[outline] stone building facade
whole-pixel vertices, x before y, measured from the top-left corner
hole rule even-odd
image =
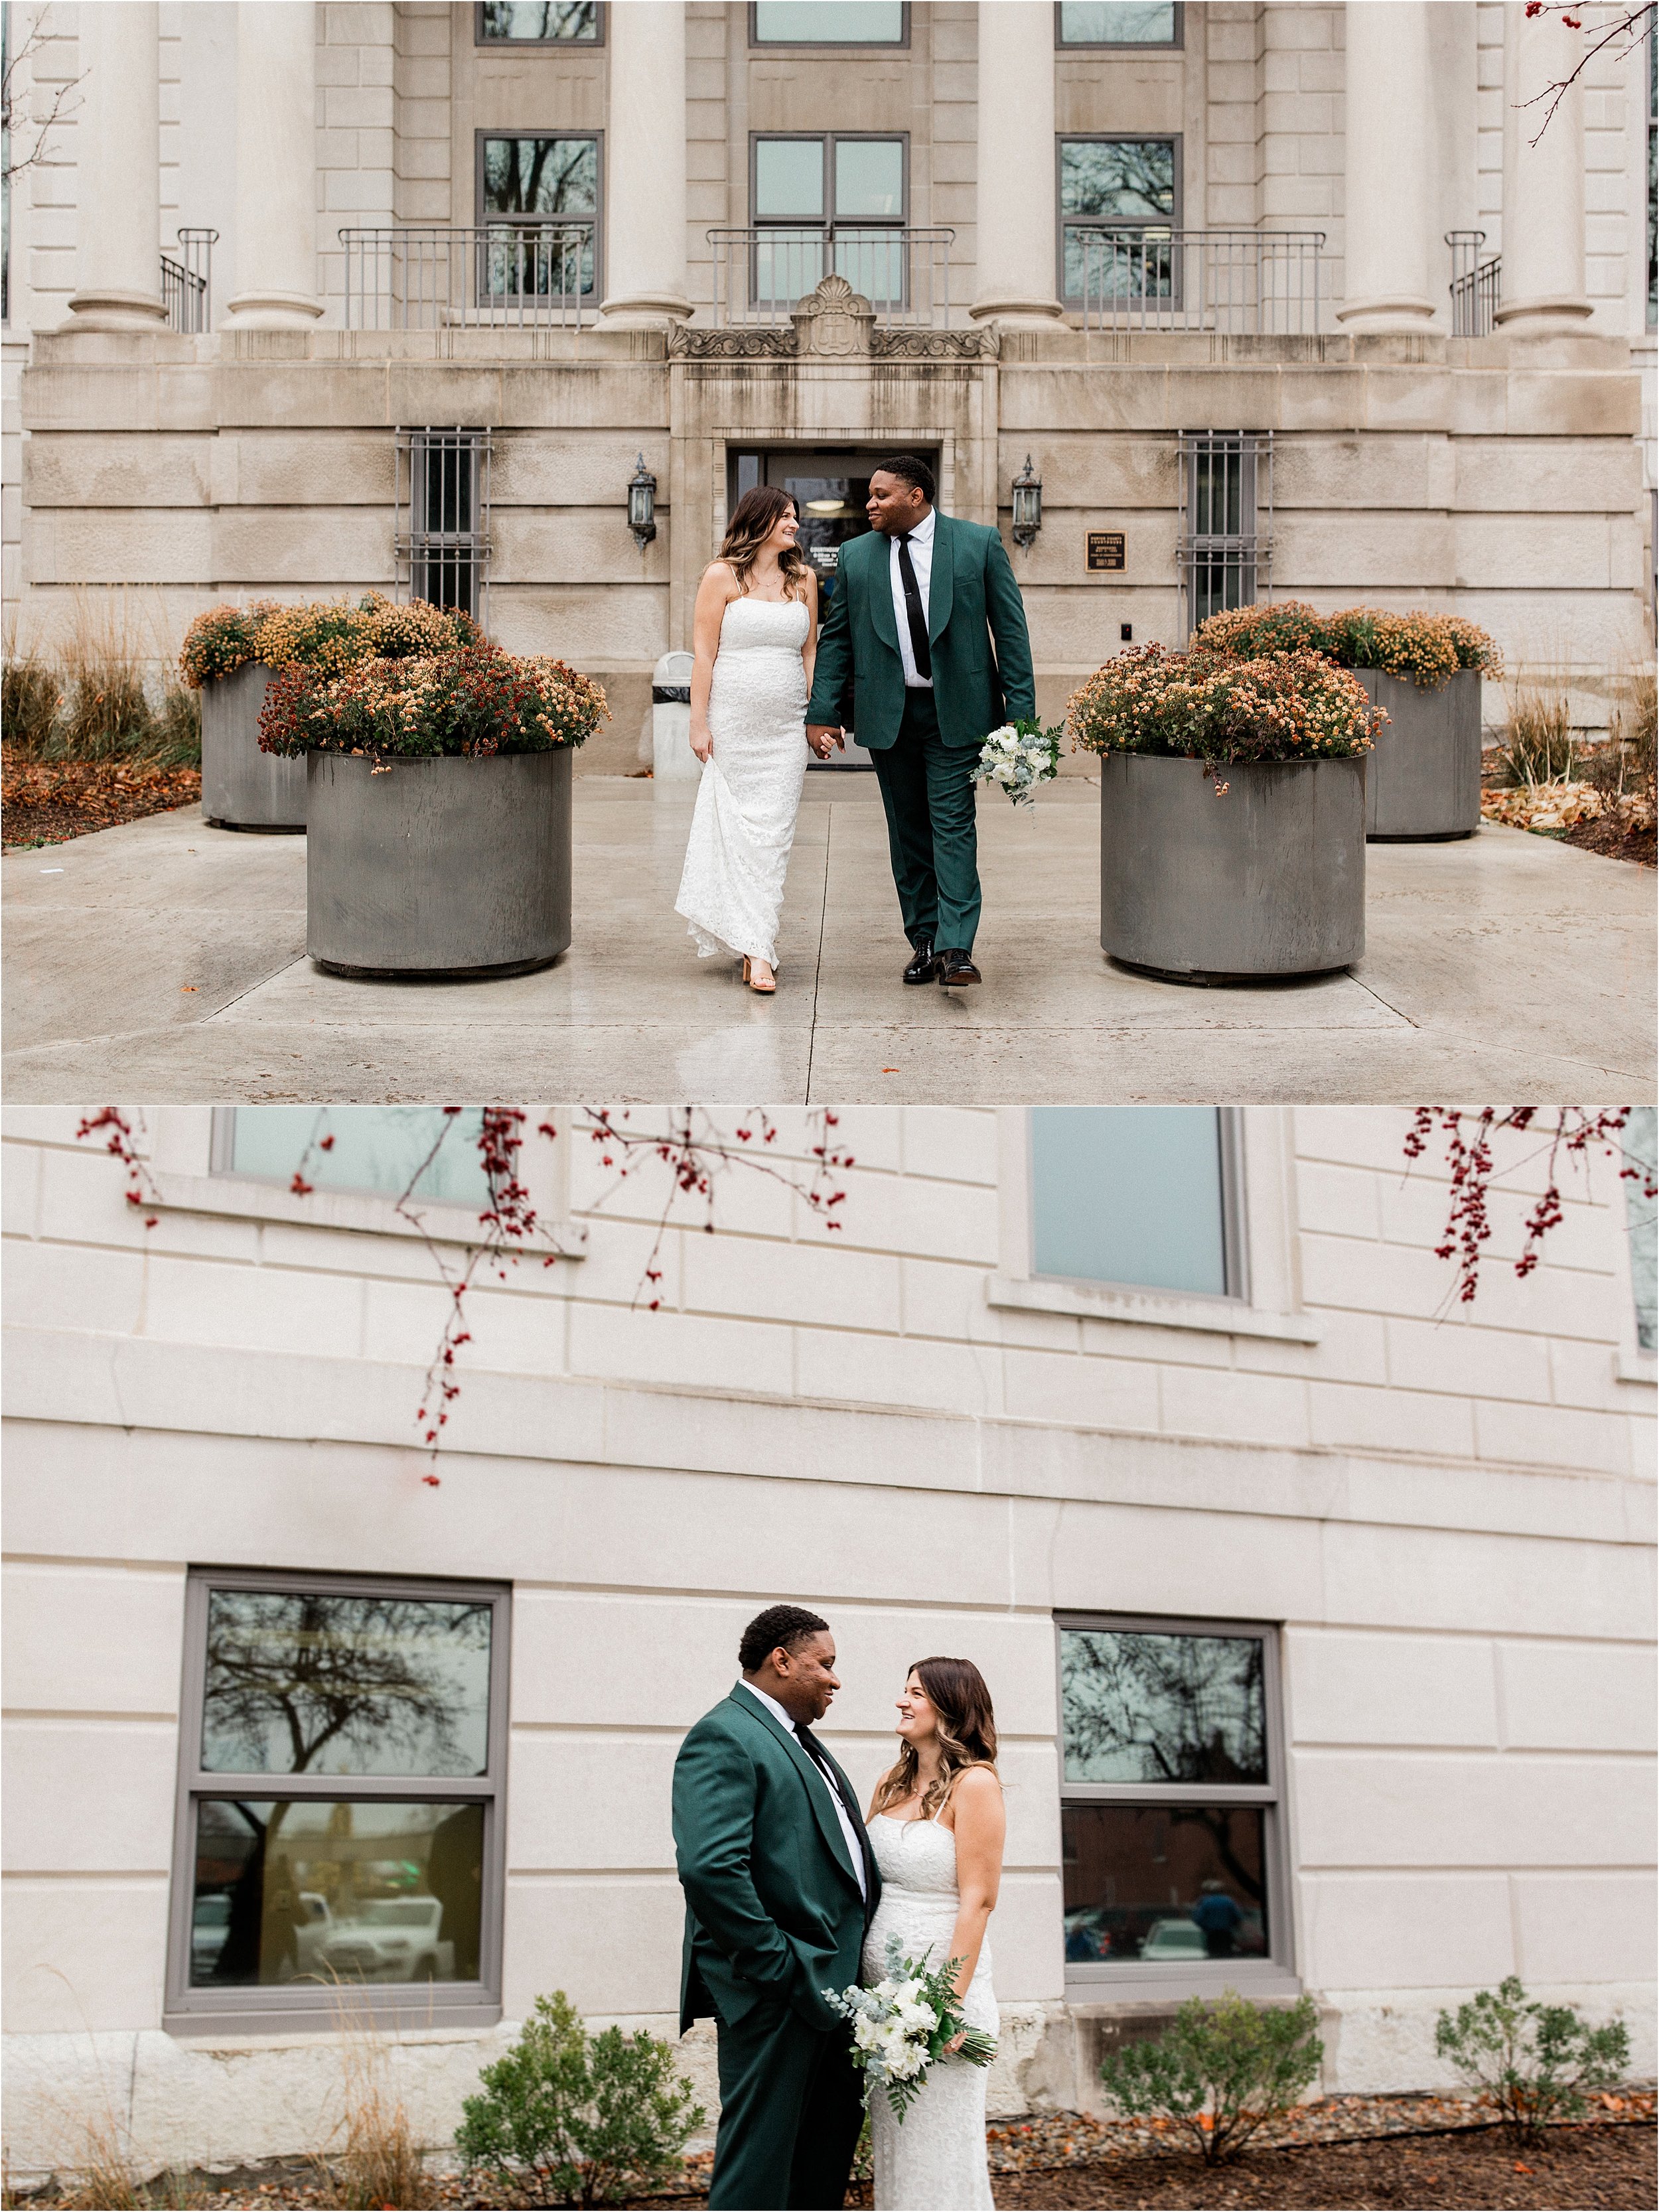
[[[1451,1304],[1443,1165],[1402,1169],[1407,1115],[1386,1109],[848,1109],[832,1136],[853,1157],[833,1234],[787,1184],[823,1130],[783,1115],[765,1173],[722,1173],[712,1237],[688,1213],[652,1255],[666,1182],[616,1172],[562,1109],[526,1153],[532,1196],[562,1257],[479,1290],[437,1487],[413,1419],[447,1299],[395,1200],[398,1117],[422,1158],[437,1109],[331,1109],[325,1157],[313,1109],[161,1108],[134,1121],[149,1181],[135,1212],[122,1168],[56,1109],[7,1116],[6,2094],[13,2176],[85,2154],[76,2128],[112,2109],[145,2166],[313,2149],[337,2118],[342,2053],[316,1973],[349,1951],[398,2040],[389,2063],[422,2138],[442,2143],[477,2076],[538,1993],[562,1987],[586,2014],[675,2031],[681,1920],[667,1800],[680,1735],[732,1683],[741,1626],[781,1596],[830,1619],[845,1686],[825,1729],[861,1791],[890,1757],[891,1699],[917,1656],[965,1652],[992,1683],[1012,1825],[992,1942],[1005,2031],[991,2109],[1087,2106],[1102,2040],[1195,1990],[1316,1997],[1330,2091],[1435,2084],[1435,2013],[1504,1975],[1632,2026],[1635,2070],[1653,2069],[1653,1218],[1601,1160],[1526,1280],[1511,1267],[1540,1160],[1502,1173],[1480,1297]],[[489,1714],[478,1677],[444,1756],[377,1719],[311,1762],[224,1747],[237,1656],[280,1664],[285,1606],[333,1591],[399,1603],[401,1626],[374,1615],[374,1664],[423,1607],[492,1610]],[[1090,1656],[1126,1666],[1152,1642],[1199,1698],[1175,1789],[1086,1740]],[[264,1951],[227,1965],[257,1826],[277,1854],[269,1802],[311,1793],[289,1821],[287,1919],[267,1900]],[[432,1803],[482,1820],[471,1932],[438,1871]],[[421,1203],[440,1252],[477,1231],[465,1175]],[[1231,1898],[1231,1940],[1199,1941],[1192,1905]],[[203,1657],[210,1607],[229,1592],[217,1658]],[[426,1932],[398,1970],[385,1923]],[[681,2056],[712,2091],[706,2027]],[[265,1605],[239,1644],[237,1606]]]
[[[398,434],[441,426],[466,433],[468,562],[504,642],[566,655],[606,681],[617,713],[584,765],[631,768],[654,661],[688,643],[690,601],[744,471],[795,478],[854,512],[872,454],[917,446],[934,458],[949,510],[1006,527],[1026,459],[1042,484],[1041,530],[1016,550],[1047,711],[1127,636],[1176,641],[1219,592],[1455,608],[1492,628],[1511,661],[1571,672],[1583,721],[1604,720],[1607,680],[1644,653],[1651,624],[1651,470],[1644,464],[1640,368],[1652,362],[1646,53],[1598,60],[1533,146],[1526,100],[1573,64],[1579,34],[1499,0],[1049,5],[1049,0],[566,0],[477,7],[424,0],[130,0],[119,8],[12,4],[9,21],[39,100],[72,83],[66,114],[15,191],[9,249],[6,587],[26,627],[67,623],[90,591],[141,586],[158,636],[217,599],[422,587],[421,486],[433,449]],[[797,301],[838,270],[872,312],[797,320]],[[655,480],[655,537],[629,532],[627,489],[640,464]]]

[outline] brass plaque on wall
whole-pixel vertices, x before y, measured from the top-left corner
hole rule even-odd
[[[1125,567],[1125,538],[1123,533],[1091,531],[1087,534],[1087,567],[1090,571],[1122,571]]]

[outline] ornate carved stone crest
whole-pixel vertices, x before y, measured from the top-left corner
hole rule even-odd
[[[823,277],[812,294],[800,301],[793,313],[798,353],[801,357],[840,358],[869,355],[875,318],[870,301],[857,294],[845,277],[833,271]]]

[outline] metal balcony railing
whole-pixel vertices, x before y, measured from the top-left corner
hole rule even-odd
[[[951,228],[915,228],[881,225],[835,223],[775,225],[708,231],[714,260],[714,319],[718,327],[781,325],[829,273],[839,274],[872,303],[878,326],[945,329],[950,325],[949,250],[956,234]]]
[[[1066,283],[1069,302],[1080,308],[1085,331],[1129,330],[1306,335],[1320,331],[1325,297],[1320,259],[1326,235],[1322,232],[1185,229],[1070,218],[1064,224]]]
[[[1482,229],[1451,230],[1443,235],[1451,252],[1452,275],[1449,289],[1453,334],[1458,336],[1486,336],[1493,333],[1495,309],[1501,299],[1501,255],[1481,261],[1479,252],[1486,234]]]
[[[160,258],[161,294],[169,329],[186,335],[204,332],[211,329],[211,251],[220,234],[211,228],[181,228],[177,234],[180,252],[177,259],[163,252]]]
[[[465,228],[407,226],[340,229],[338,235],[344,255],[344,316],[346,327],[366,330],[428,330],[457,325],[578,327],[599,306],[594,223],[590,217],[553,221],[504,221]]]

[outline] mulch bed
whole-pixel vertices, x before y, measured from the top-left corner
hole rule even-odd
[[[165,768],[127,762],[15,762],[8,758],[0,775],[0,833],[8,849],[51,844],[188,805],[199,799],[201,779],[198,768]]]
[[[1025,2212],[1076,2207],[1492,2208],[1652,2208],[1656,2202],[1655,2092],[1644,2087],[1598,2098],[1588,2123],[1552,2129],[1543,2148],[1518,2153],[1480,2102],[1423,2094],[1335,2096],[1299,2107],[1260,2136],[1237,2162],[1206,2168],[1170,2123],[1133,2119],[1109,2121],[1065,2112],[991,2124],[987,2142],[996,2204]],[[284,2159],[216,2175],[200,2171],[151,2190],[151,2204],[204,2212],[306,2212],[335,2202],[310,2160]],[[498,2212],[533,2201],[483,2189],[453,2172],[433,2178],[430,2202],[438,2212]],[[688,2190],[622,2201],[617,2212],[706,2212],[710,2153],[686,2160]],[[45,2211],[66,2202],[59,2189],[16,2192],[11,2201]],[[872,2192],[866,2178],[848,2191],[848,2207],[871,2207]]]
[[[1560,841],[1600,855],[1650,867],[1659,865],[1659,848],[1654,823],[1626,825],[1604,817],[1583,822],[1560,835]]]

